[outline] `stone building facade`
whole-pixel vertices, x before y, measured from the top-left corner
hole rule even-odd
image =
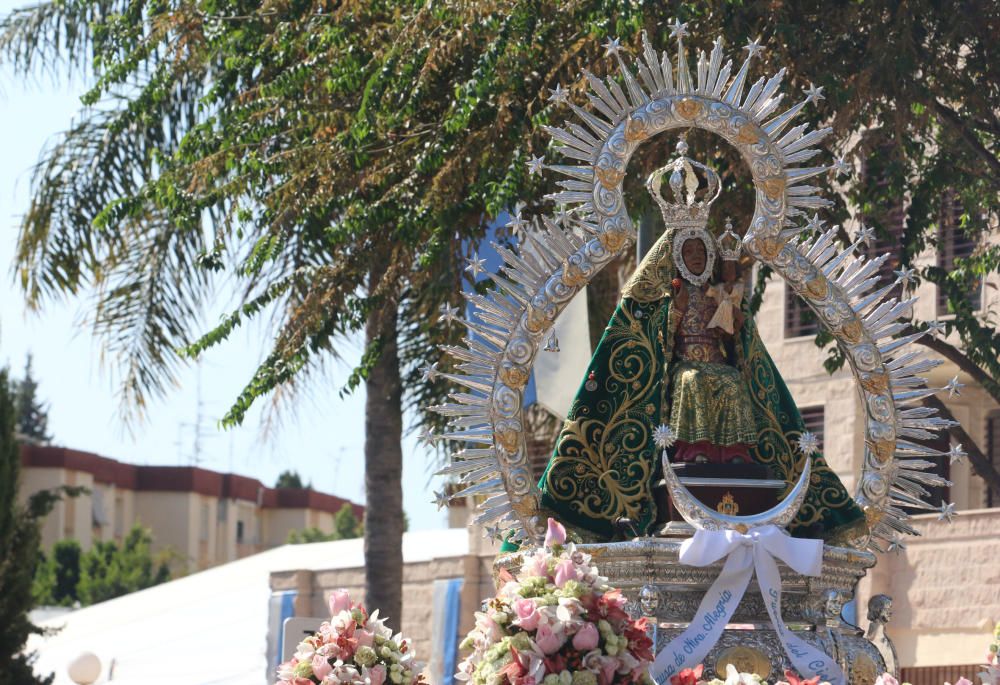
[[[59,539],[76,539],[85,551],[96,541],[120,541],[137,522],[152,531],[154,553],[168,548],[179,554],[175,570],[184,572],[201,570],[284,544],[290,531],[311,527],[332,533],[334,515],[347,503],[361,519],[364,507],[308,488],[268,488],[256,479],[193,467],[143,466],[128,464],[83,451],[51,446],[25,445],[21,448],[22,465],[20,495],[23,499],[40,490],[63,486],[84,486],[85,494],[60,501],[42,524],[42,545],[47,550]]]

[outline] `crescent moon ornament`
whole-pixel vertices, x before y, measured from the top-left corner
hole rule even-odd
[[[684,486],[674,471],[664,450],[662,455],[664,479],[671,499],[678,512],[694,529],[709,530],[724,530],[729,529],[744,533],[749,529],[769,525],[773,525],[784,528],[792,522],[801,507],[807,492],[811,470],[811,459],[807,459],[799,479],[786,498],[774,507],[758,514],[742,516],[721,514],[701,502]]]

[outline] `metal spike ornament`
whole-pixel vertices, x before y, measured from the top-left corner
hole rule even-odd
[[[442,347],[457,363],[453,374],[439,370],[436,375],[464,387],[447,404],[430,408],[448,417],[450,430],[440,437],[467,443],[449,466],[470,488],[482,484],[485,492],[477,522],[499,524],[515,539],[541,542],[545,531],[537,490],[525,449],[522,401],[538,351],[558,346],[550,336],[553,324],[575,294],[636,238],[621,186],[634,151],[661,132],[696,128],[719,136],[739,151],[752,175],[756,204],[743,239],[743,252],[783,277],[838,342],[856,378],[866,415],[864,468],[854,497],[866,513],[870,534],[856,544],[882,550],[915,532],[902,509],[946,481],[927,470],[947,454],[921,443],[948,425],[933,411],[916,403],[941,389],[929,389],[920,375],[931,366],[909,346],[928,331],[939,332],[940,324],[912,334],[907,320],[914,302],[891,297],[896,285],[879,281],[888,254],[871,260],[857,250],[871,236],[864,231],[847,249],[838,248],[836,227],[825,231],[816,212],[831,205],[811,179],[849,170],[846,162],[807,166],[822,151],[816,146],[833,131],[828,127],[813,130],[795,120],[806,107],[822,101],[822,88],[811,85],[804,97],[782,111],[784,69],[750,84],[750,65],[763,49],[759,40],[749,41],[734,76],[734,60],[723,60],[723,39],[715,39],[710,55],[700,52],[693,77],[685,43],[688,26],[677,20],[670,31],[677,44],[673,56],[655,49],[643,32],[641,53],[630,68],[620,42],[611,38],[604,44],[607,57],[615,60],[619,72],[604,79],[586,71],[588,108],[570,101],[568,89],[554,83],[548,101],[574,115],[564,126],[545,126],[563,163],[536,156],[527,163],[531,174],[556,173],[558,190],[547,197],[559,208],[558,220],[543,217],[528,221],[515,211],[507,225],[516,236],[520,248],[496,247],[505,264],[491,276],[494,286],[486,295],[467,294],[471,313],[463,320],[451,304],[442,310],[442,325],[458,322],[469,329],[463,345]],[[467,267],[475,279],[480,265],[475,259]],[[961,389],[957,381],[944,388],[952,393]]]

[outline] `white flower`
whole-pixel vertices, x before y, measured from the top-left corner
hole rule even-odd
[[[759,677],[755,678],[752,674],[739,672],[733,664],[727,664],[726,673],[725,685],[759,685]]]

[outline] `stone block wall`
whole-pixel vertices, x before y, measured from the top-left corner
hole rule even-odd
[[[877,593],[893,596],[893,618],[886,630],[895,643],[901,664],[914,667],[980,663],[988,646],[993,627],[1000,618],[1000,509],[981,509],[961,512],[951,525],[938,520],[936,513],[913,517],[913,525],[920,533],[920,537],[908,539],[906,551],[885,554],[859,587],[860,614],[863,618],[868,598]]]

